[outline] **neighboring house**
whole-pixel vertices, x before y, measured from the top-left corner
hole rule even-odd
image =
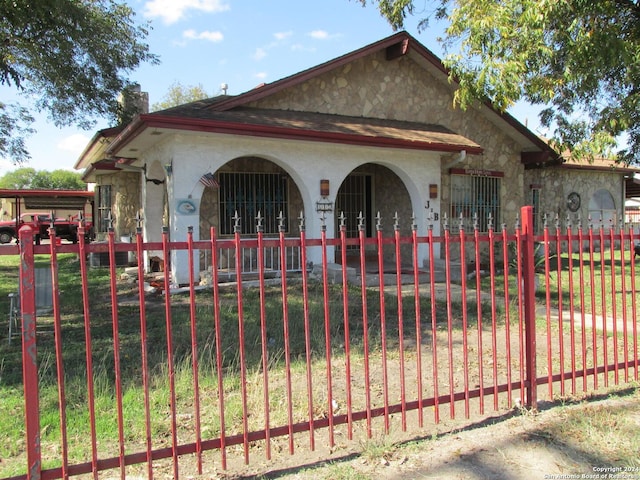
[[[579,162],[567,159],[563,164],[541,169],[527,171],[526,176],[529,192],[528,204],[533,205],[536,216],[536,230],[539,234],[543,226],[542,214],[547,213],[548,226],[552,229],[556,229],[556,217],[564,228],[569,219],[575,228],[579,221],[584,229],[589,228],[589,221],[594,228],[619,226],[626,221],[624,216],[626,201],[633,192],[626,190],[630,180],[639,169],[619,164],[612,160],[597,158],[590,162]]]
[[[439,58],[404,31],[336,59],[237,96],[220,96],[152,113],[142,113],[127,126],[98,131],[75,165],[85,169],[84,180],[96,182],[96,226],[105,232],[107,218],[111,218],[118,238],[135,231],[137,212],[143,212],[145,241],[159,241],[162,225],[168,226],[171,241],[183,241],[192,225],[195,239],[207,239],[212,225],[222,237],[233,235],[236,211],[243,235],[255,234],[258,211],[264,218],[265,235],[278,235],[278,215],[282,210],[287,236],[298,236],[298,215],[304,213],[308,238],[319,238],[324,214],[328,237],[338,236],[340,212],[346,214],[347,235],[357,235],[359,212],[363,212],[366,236],[376,235],[376,214],[380,211],[384,235],[393,235],[393,214],[398,213],[402,232],[409,234],[414,214],[419,235],[426,235],[431,223],[437,236],[441,231],[441,220],[446,213],[453,228],[462,214],[467,228],[473,228],[473,212],[480,214],[479,227],[486,231],[490,214],[496,226],[515,223],[520,207],[530,201],[530,185],[551,181],[535,172],[562,162],[549,145],[508,114],[498,113],[487,104],[464,111],[452,107],[454,88]],[[185,251],[172,253],[172,280],[180,285],[189,281]],[[566,192],[544,188],[541,197],[553,194],[555,199],[539,205],[554,211],[565,205]],[[419,249],[420,262],[428,262],[428,248]],[[317,263],[319,252],[311,252],[310,260]]]

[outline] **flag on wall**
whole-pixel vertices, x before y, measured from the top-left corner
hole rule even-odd
[[[209,173],[204,174],[200,179],[200,183],[204,185],[206,187],[214,188],[218,188],[219,184],[217,180],[213,174],[209,172]]]

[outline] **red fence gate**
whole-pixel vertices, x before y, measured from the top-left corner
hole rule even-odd
[[[145,244],[139,231],[133,244],[116,243],[112,232],[106,244],[89,244],[59,245],[53,233],[51,245],[33,246],[32,231],[22,230],[19,247],[5,246],[2,253],[20,254],[20,285],[22,341],[0,347],[6,378],[17,365],[22,369],[15,381],[24,391],[24,448],[2,462],[3,478],[63,478],[118,468],[122,478],[133,470],[151,478],[160,469],[178,478],[181,469],[192,474],[228,467],[230,461],[250,462],[250,454],[272,458],[274,446],[293,454],[298,447],[314,450],[318,436],[333,447],[338,427],[352,440],[361,428],[369,439],[378,428],[388,434],[395,421],[405,431],[409,424],[423,428],[445,416],[480,414],[519,403],[535,409],[539,391],[551,397],[638,379],[637,287],[633,229],[574,228],[568,223],[534,237],[530,206],[524,208],[516,232],[472,230],[443,228],[443,234],[401,235],[397,220],[392,235],[384,236],[380,227],[374,237],[347,238],[344,227],[336,238],[307,239],[302,222],[299,238],[242,238],[240,232],[221,240],[212,229],[211,240],[170,242],[165,230],[162,242]],[[131,252],[140,260],[147,250],[162,251],[162,264],[169,267],[171,250],[187,250],[191,275],[189,285],[176,291],[171,284],[169,268],[150,279],[141,264],[125,272],[116,266],[117,253]],[[53,304],[50,312],[37,312],[34,267],[43,257],[50,268]],[[287,255],[281,254],[278,275],[270,279],[263,256],[267,250],[283,252],[299,247],[301,271],[289,273]],[[221,283],[219,251],[235,252],[235,283]],[[243,275],[243,249],[256,251],[258,267],[253,276]],[[90,253],[108,255],[108,269],[89,269],[85,260]],[[211,277],[200,285],[193,273],[200,257]],[[320,249],[321,265],[311,268],[307,260],[310,249]],[[425,266],[418,262],[418,249],[427,247],[431,261]],[[340,254],[339,268],[328,260],[332,247]]]

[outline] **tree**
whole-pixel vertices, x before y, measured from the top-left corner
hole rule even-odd
[[[110,0],[0,0],[0,84],[15,88],[20,95],[34,101],[33,107],[38,111],[45,111],[56,126],[75,125],[87,129],[95,125],[95,117],[106,117],[115,122],[129,120],[133,114],[123,109],[132,102],[117,102],[119,94],[130,95],[131,82],[125,77],[144,62],[158,63],[157,57],[149,52],[148,45],[144,43],[148,33],[147,26],[134,24],[134,11],[125,4]],[[24,146],[23,136],[31,132],[29,124],[32,119],[25,107],[0,102],[0,155],[11,158],[17,164],[30,158]]]
[[[211,97],[205,90],[201,83],[194,86],[184,86],[178,82],[174,82],[169,88],[162,101],[157,103],[153,104],[151,110],[156,111],[165,109],[203,99]]]
[[[36,170],[30,167],[23,167],[7,173],[0,178],[0,188],[9,189],[29,189],[74,190],[86,190],[86,185],[82,180],[80,174],[72,171],[60,169],[51,172],[44,170]]]
[[[521,99],[542,107],[540,118],[543,125],[553,130],[553,143],[558,151],[569,150],[575,158],[591,158],[597,155],[608,155],[622,142],[618,153],[619,159],[628,163],[640,161],[640,5],[637,0],[504,0],[497,2],[490,0],[434,0],[433,18],[449,20],[443,44],[447,53],[444,60],[458,86],[454,102],[464,108],[489,99],[497,109],[505,110]],[[395,29],[403,28],[407,16],[417,12],[413,0],[360,0],[363,5],[377,3],[381,13]],[[420,30],[428,27],[430,16],[419,22]]]

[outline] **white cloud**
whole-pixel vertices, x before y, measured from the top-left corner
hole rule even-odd
[[[281,41],[286,39],[292,36],[294,32],[290,31],[286,31],[288,32],[278,32],[274,34],[274,36],[277,40]]]
[[[264,80],[267,76],[267,73],[265,72],[259,72],[254,75],[254,77],[260,80]]]
[[[323,30],[315,30],[307,34],[311,37],[315,39],[319,39],[321,40],[328,39],[329,37],[329,33]]]
[[[253,58],[256,60],[260,60],[267,56],[265,49],[261,48],[257,48],[253,55]]]
[[[229,10],[231,6],[223,0],[150,0],[145,3],[144,12],[145,16],[151,18],[161,18],[165,24],[172,24],[184,18],[189,10],[193,10],[208,13],[217,13]]]
[[[195,40],[204,40],[214,42],[214,43],[222,41],[224,37],[222,33],[218,31],[203,31],[199,33],[192,29],[188,29],[183,32],[183,37],[188,39]]]
[[[79,155],[83,150],[89,142],[90,138],[82,134],[74,134],[61,139],[56,145],[57,148],[63,151],[73,153]]]
[[[342,35],[338,33],[336,34],[331,34],[328,32],[324,30],[316,30],[309,32],[307,35],[317,40],[327,40],[341,37]]]

